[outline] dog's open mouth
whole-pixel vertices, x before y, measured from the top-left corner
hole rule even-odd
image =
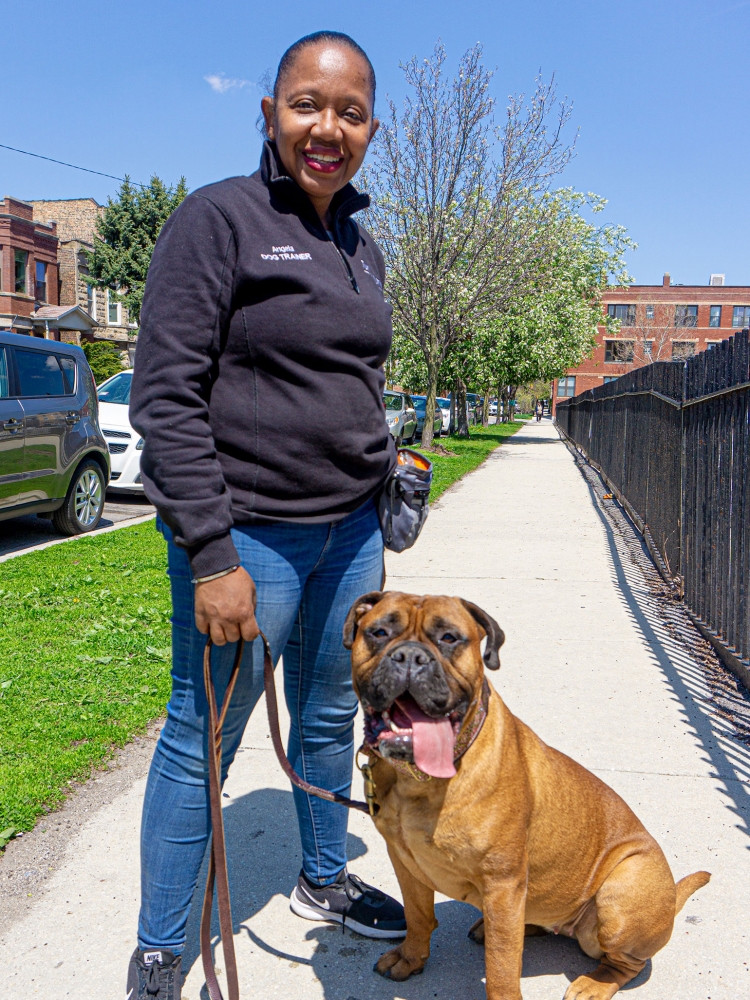
[[[365,742],[376,747],[383,757],[403,760],[414,763],[420,770],[435,778],[449,778],[455,776],[454,755],[455,741],[461,726],[462,714],[458,709],[444,716],[435,718],[426,714],[409,693],[404,693],[387,709],[379,713],[372,709],[368,709],[365,716]]]

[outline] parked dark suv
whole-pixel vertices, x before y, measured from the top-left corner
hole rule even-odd
[[[59,532],[71,535],[93,530],[101,518],[110,468],[108,446],[98,427],[96,391],[92,375],[84,354],[79,347],[22,335],[0,333],[0,521],[30,513],[48,514]]]

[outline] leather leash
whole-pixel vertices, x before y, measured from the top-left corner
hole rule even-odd
[[[201,956],[210,1000],[224,1000],[215,972],[211,950],[211,916],[215,883],[217,892],[220,929],[226,970],[229,1000],[240,1000],[232,921],[221,798],[221,771],[223,727],[236,683],[244,650],[244,639],[238,641],[234,661],[220,711],[218,708],[211,670],[210,650],[213,644],[209,636],[204,653],[204,681],[208,706],[208,748],[209,798],[212,828],[212,837],[200,929]],[[368,803],[360,802],[315,786],[300,778],[293,769],[284,751],[280,733],[273,661],[269,644],[264,634],[259,632],[264,648],[264,685],[269,724],[273,746],[282,769],[292,783],[302,790],[325,800],[374,815],[378,808],[374,802],[374,788],[368,764],[360,768],[365,775]]]

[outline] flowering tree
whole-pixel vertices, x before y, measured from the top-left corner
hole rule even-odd
[[[409,61],[403,68],[410,91],[401,114],[393,103],[376,139],[374,162],[365,179],[375,198],[367,221],[385,256],[396,334],[416,345],[425,365],[427,402],[423,446],[431,447],[436,394],[442,367],[453,345],[465,340],[480,316],[494,312],[521,289],[532,290],[539,265],[547,256],[544,227],[538,224],[547,207],[543,197],[552,177],[560,173],[573,152],[560,135],[571,114],[568,105],[556,103],[554,84],[539,81],[528,105],[522,96],[510,98],[503,127],[496,130],[494,118],[495,103],[489,93],[491,73],[482,66],[480,44],[469,49],[460,60],[457,75],[452,81],[445,75],[446,50],[438,43],[431,59]],[[523,210],[535,205],[536,214]]]

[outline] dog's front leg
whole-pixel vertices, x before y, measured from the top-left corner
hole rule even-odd
[[[397,981],[403,981],[413,974],[421,972],[430,953],[430,938],[433,931],[438,925],[434,912],[434,890],[416,879],[400,860],[396,852],[388,844],[388,851],[402,892],[407,928],[407,934],[403,942],[397,947],[383,954],[374,967],[375,971],[387,978]]]
[[[520,984],[525,927],[526,878],[510,877],[492,881],[485,885],[482,903],[485,938],[486,992],[487,1000],[521,1000]]]

